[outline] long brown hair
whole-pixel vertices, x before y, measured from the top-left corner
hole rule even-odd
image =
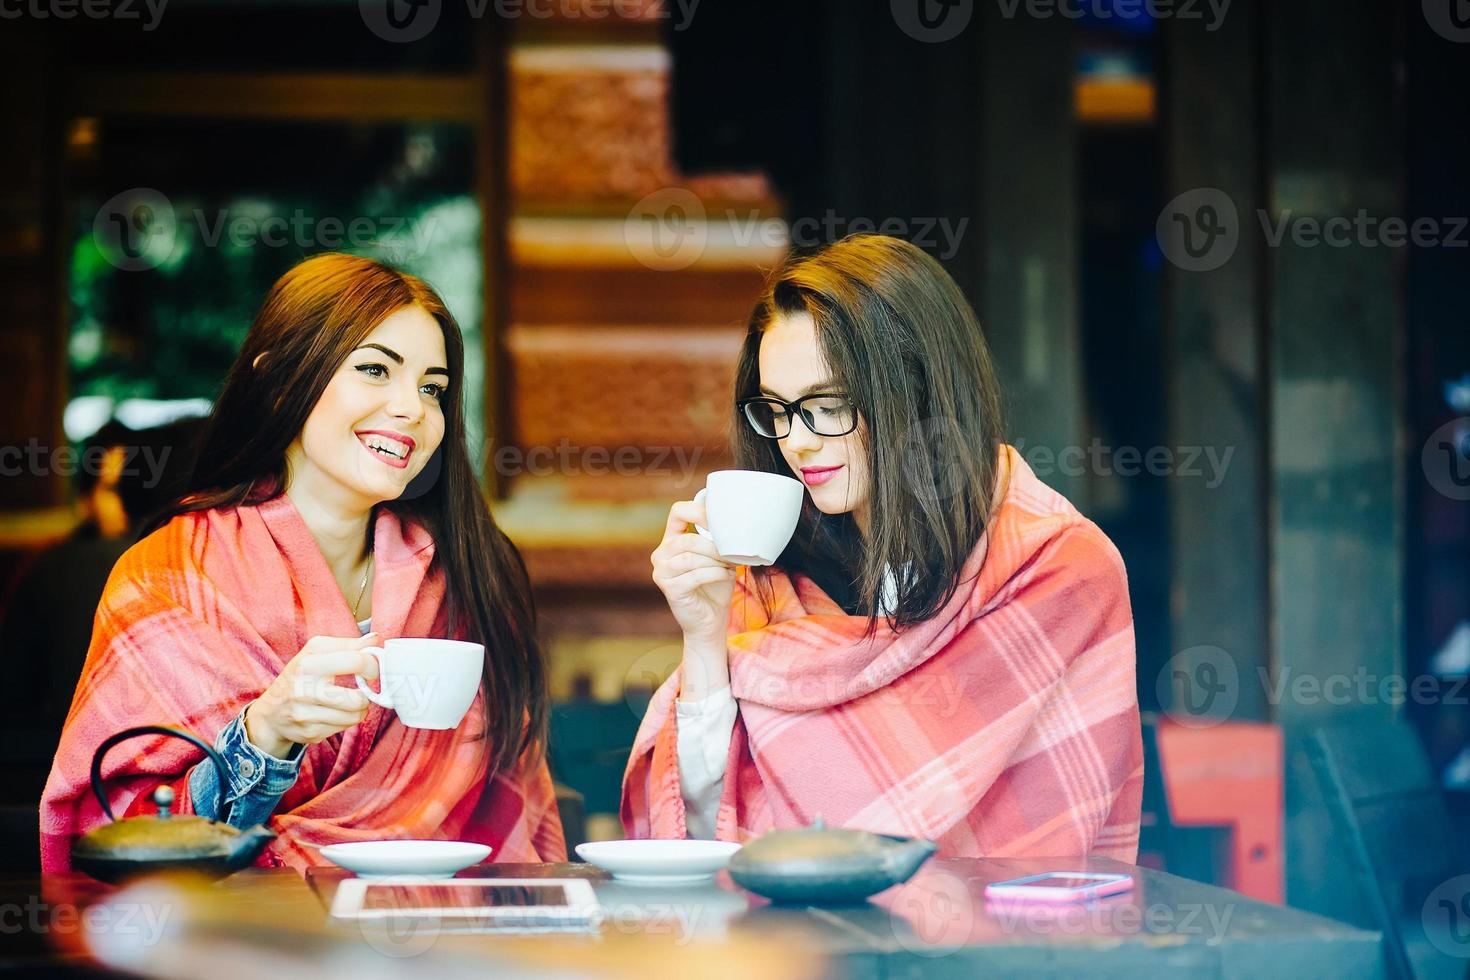
[[[341,363],[384,318],[406,306],[418,306],[434,318],[443,330],[450,377],[443,402],[444,434],[438,450],[400,498],[376,506],[424,525],[435,542],[434,562],[445,574],[450,633],[485,645],[486,735],[493,747],[492,770],[511,770],[524,749],[545,747],[548,696],[545,668],[536,636],[534,606],[526,569],[517,550],[494,522],[480,488],[468,452],[463,414],[464,345],[460,328],[440,297],[423,280],[364,257],[329,252],[309,258],[289,270],[273,285],[251,327],[214,406],[187,491],[148,524],[145,534],[184,512],[261,503],[284,492],[287,484],[287,451]]]
[[[870,528],[865,540],[850,514],[826,516],[806,497],[796,533],[775,567],[811,576],[844,603],[869,616],[869,631],[876,627],[886,569],[895,573],[896,601],[885,618],[895,630],[934,617],[957,591],[964,566],[989,524],[997,482],[1003,429],[999,387],[979,322],[961,291],[937,261],[912,244],[884,235],[853,235],[810,254],[792,256],[772,274],[749,319],[736,376],[736,400],[760,395],[759,353],[763,333],[779,316],[808,313],[815,323],[819,346],[835,383],[849,396],[866,427],[862,445],[868,463]],[[791,475],[776,441],[761,437],[749,427],[736,409],[733,444],[736,466]]]

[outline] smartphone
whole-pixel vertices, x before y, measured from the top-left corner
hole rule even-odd
[[[512,879],[458,878],[428,881],[419,876],[374,878],[349,878],[341,881],[332,900],[331,917],[337,920],[389,923],[424,922],[448,932],[529,932],[594,930],[600,926],[604,914],[588,881],[579,879]]]
[[[1097,873],[1063,871],[1044,873],[988,884],[985,889],[987,899],[1002,901],[1027,901],[1051,903],[1080,901],[1123,892],[1133,888],[1133,878],[1127,874]]]

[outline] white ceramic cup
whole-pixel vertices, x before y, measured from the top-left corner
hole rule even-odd
[[[371,648],[365,651],[379,660],[381,694],[369,688],[362,676],[357,676],[357,685],[370,700],[397,713],[399,720],[409,727],[438,730],[452,729],[458,726],[473,702],[481,680],[485,653],[483,645],[464,641],[430,638],[398,638],[385,641],[382,652]]]
[[[705,504],[709,522],[709,528],[695,526],[701,535],[714,541],[721,557],[730,562],[743,565],[769,565],[775,562],[788,543],[797,525],[805,490],[802,483],[792,478],[761,471],[725,470],[710,473],[705,487],[696,494],[695,500]]]

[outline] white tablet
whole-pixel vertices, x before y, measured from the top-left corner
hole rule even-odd
[[[598,928],[604,915],[589,881],[578,879],[451,878],[434,880],[411,876],[372,878],[356,877],[342,880],[332,900],[331,917],[356,923],[402,921],[430,923],[445,931],[461,932],[494,931],[580,931]]]

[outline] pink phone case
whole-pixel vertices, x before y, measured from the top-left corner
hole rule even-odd
[[[1116,894],[1130,890],[1134,883],[1131,876],[1082,872],[1049,872],[986,885],[985,898],[995,901],[1053,903],[1067,903]],[[1053,877],[1099,879],[1087,885],[1056,887],[1026,884]]]

